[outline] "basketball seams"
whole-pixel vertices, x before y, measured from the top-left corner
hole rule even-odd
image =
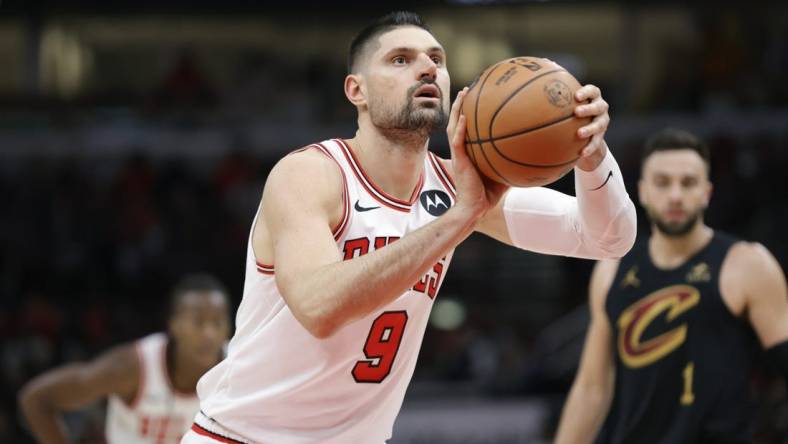
[[[495,120],[500,112],[505,106],[509,102],[520,92],[537,80],[543,77],[559,72],[568,72],[563,69],[553,69],[544,72],[529,79],[509,94],[509,96],[501,102],[494,112],[489,122],[488,134],[490,135],[490,145],[497,155],[509,161],[522,166],[528,166],[524,164],[514,161],[503,154],[501,152],[495,144],[495,139],[493,136],[493,128]],[[481,142],[480,144],[480,149],[485,159],[490,166],[492,170],[508,184],[513,185],[510,181],[494,168],[493,164],[489,160],[486,153],[481,147]],[[479,134],[477,130],[477,135]]]
[[[526,73],[498,68],[515,59],[507,59],[487,68],[472,86],[469,94],[477,94],[462,109],[475,113],[466,130],[465,146],[470,160],[486,175],[496,181],[513,186],[537,186],[554,181],[570,171],[579,158],[582,143],[573,133],[585,121],[576,117],[573,112],[566,113],[567,104],[571,107],[574,92],[579,86],[577,80],[564,68],[553,63],[543,64],[540,69],[523,65],[532,72]],[[540,102],[542,85],[552,85],[555,81],[557,86],[544,87],[550,103],[559,108],[551,108],[547,102]],[[492,76],[509,83],[499,88],[493,86],[487,87],[487,83]],[[484,136],[480,133],[483,126],[488,132]],[[482,94],[490,96],[482,100]]]
[[[487,81],[495,70],[500,66],[502,62],[495,65],[489,70],[484,78],[480,84],[476,96],[474,106],[474,122],[475,128],[474,128],[477,138],[481,138],[479,130],[478,113],[479,115],[479,103],[482,92]]]
[[[575,162],[581,157],[579,156],[567,161],[554,164],[533,164],[516,160],[511,158],[505,154],[496,146],[495,142],[503,138],[494,138],[489,141],[492,147],[498,155],[510,162],[518,165],[535,168],[558,168]],[[554,125],[559,124],[575,116],[571,115],[553,122],[550,122],[535,128],[530,129],[529,132],[544,129]],[[508,137],[514,137],[513,135]]]
[[[546,122],[537,126],[533,127],[513,133],[510,133],[502,136],[492,137],[485,139],[468,140],[466,143],[470,142],[473,143],[483,143],[510,138],[526,134],[533,131],[539,130],[575,117],[573,112],[568,115],[560,117],[551,121]]]
[[[478,113],[479,115],[479,102],[481,95],[483,89],[487,81],[495,70],[505,62],[501,61],[494,65],[488,70],[486,75],[483,80],[479,84],[479,88],[476,94],[474,106],[474,130],[477,138],[481,138],[479,130]],[[470,136],[467,131],[467,121],[466,123],[466,135]],[[475,164],[476,157],[474,154],[473,158]],[[481,151],[481,144],[478,145]],[[473,152],[473,145],[471,150]]]
[[[483,158],[490,168],[491,172],[492,171],[503,180],[506,184],[512,186],[516,186],[505,177],[494,167],[493,163],[489,161],[488,157],[486,152],[480,144],[479,150],[481,153]]]
[[[516,95],[528,86],[537,80],[550,74],[561,72],[568,72],[563,69],[553,69],[540,74],[533,77],[521,85],[516,89],[510,93],[510,94],[507,98],[503,100],[496,110],[494,112],[490,120],[489,124],[488,133],[490,134],[490,138],[494,140],[492,129],[495,121],[497,117],[500,112],[508,102],[512,100]]]

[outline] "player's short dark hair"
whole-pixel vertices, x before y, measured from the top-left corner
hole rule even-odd
[[[672,150],[689,149],[696,152],[703,160],[708,170],[710,167],[710,152],[708,146],[697,136],[689,131],[675,128],[665,128],[647,138],[642,152],[641,163],[641,168],[649,157],[655,152]]]
[[[221,293],[229,304],[229,294],[227,289],[219,279],[212,275],[207,273],[195,273],[186,275],[179,279],[173,287],[170,294],[168,316],[171,317],[175,314],[178,306],[183,296],[190,292],[206,292],[215,291]]]
[[[349,49],[347,64],[348,73],[353,73],[359,57],[362,53],[366,46],[378,36],[395,28],[407,26],[415,26],[430,32],[431,30],[420,16],[414,13],[406,11],[395,11],[381,17],[361,30],[352,40]]]

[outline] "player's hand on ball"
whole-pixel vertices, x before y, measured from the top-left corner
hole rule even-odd
[[[611,119],[608,113],[609,104],[602,98],[600,88],[590,84],[583,86],[575,92],[575,100],[582,103],[575,108],[575,117],[592,117],[591,123],[578,129],[578,138],[589,138],[589,142],[582,151],[581,156],[576,165],[580,169],[587,171],[592,171],[601,163],[605,156],[608,148],[604,139],[604,135]]]
[[[468,91],[467,87],[459,92],[451,108],[447,130],[448,139],[450,143],[453,174],[457,185],[457,205],[463,204],[468,206],[480,215],[496,205],[508,187],[490,180],[480,174],[469,158],[465,148],[466,126],[466,118],[461,113],[462,101]]]

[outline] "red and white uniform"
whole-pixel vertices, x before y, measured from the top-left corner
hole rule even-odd
[[[140,363],[140,377],[137,395],[130,406],[117,396],[109,396],[106,425],[106,436],[108,444],[176,444],[190,427],[194,416],[199,410],[199,400],[194,393],[180,393],[175,391],[169,379],[166,364],[166,354],[167,336],[163,333],[156,333],[138,340],[135,345]]]
[[[437,263],[417,282],[397,299],[379,310],[346,326],[328,339],[316,339],[298,322],[280,294],[274,278],[274,265],[257,263],[249,237],[244,294],[237,314],[235,335],[230,342],[227,357],[202,377],[197,386],[202,410],[184,443],[215,442],[274,443],[278,444],[319,443],[323,444],[382,443],[388,439],[414,369],[431,308],[451,259],[451,253]],[[434,220],[454,203],[455,190],[447,173],[433,154],[429,152],[424,160],[423,173],[409,200],[403,201],[386,194],[369,179],[344,141],[335,138],[306,148],[319,150],[336,162],[344,175],[343,218],[333,231],[338,247],[347,260],[380,248]]]

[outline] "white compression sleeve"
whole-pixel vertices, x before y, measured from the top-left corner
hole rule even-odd
[[[618,166],[609,149],[604,159],[594,171],[588,172],[575,168],[575,188],[577,198],[546,188],[513,188],[506,194],[503,209],[509,235],[514,245],[523,249],[543,253],[593,259],[616,258],[625,255],[633,245],[636,234],[636,214],[634,205],[628,195]]]

